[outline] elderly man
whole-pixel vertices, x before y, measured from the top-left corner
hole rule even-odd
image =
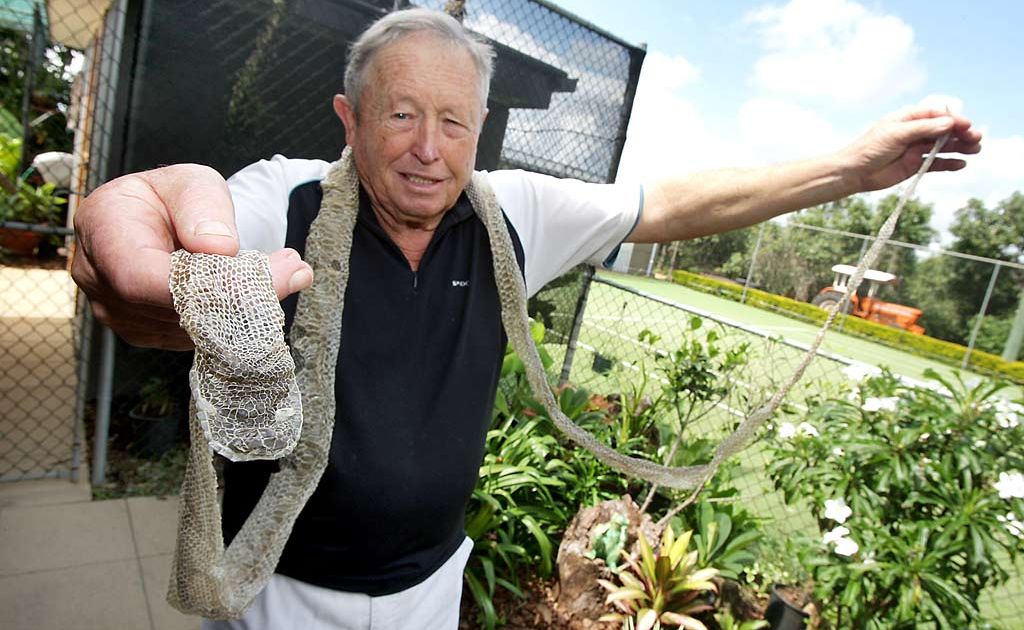
[[[337,417],[328,468],[294,528],[271,583],[241,621],[204,624],[207,628],[456,628],[462,571],[472,546],[463,529],[463,511],[474,486],[505,344],[487,234],[465,195],[484,118],[493,52],[448,16],[423,10],[395,12],[377,22],[353,45],[345,77],[345,95],[334,96],[334,107],[345,128],[361,188],[344,313],[344,340],[336,368]],[[718,171],[682,177],[647,187],[589,184],[516,171],[487,174],[504,214],[530,294],[581,261],[601,263],[622,243],[680,240],[730,230],[857,192],[890,187],[915,173],[934,138],[953,132],[945,151],[977,153],[981,136],[967,120],[936,111],[910,110],[884,120],[851,146],[822,158],[758,169]],[[295,293],[311,285],[313,273],[300,256],[323,195],[320,185],[329,164],[276,157],[245,168],[225,183],[212,169],[194,165],[177,165],[122,177],[93,192],[75,217],[79,243],[72,274],[91,299],[96,316],[132,344],[185,349],[191,344],[177,325],[168,290],[169,254],[175,249],[232,255],[240,248],[270,251],[274,283],[290,321],[295,309]],[[229,464],[224,497],[225,536],[234,536],[266,485],[272,463]],[[937,159],[932,170],[957,170],[965,165],[960,159]]]

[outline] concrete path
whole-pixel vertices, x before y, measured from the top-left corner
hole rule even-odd
[[[177,520],[177,498],[144,497],[104,501],[91,501],[88,485],[55,480],[0,483],[0,625],[6,630],[109,630],[113,629],[198,630],[199,618],[183,616],[164,602]]]

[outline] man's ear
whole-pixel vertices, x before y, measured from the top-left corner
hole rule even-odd
[[[333,107],[336,114],[342,122],[345,128],[346,136],[346,144],[351,144],[352,139],[354,139],[357,129],[356,113],[349,100],[345,95],[340,94],[336,94],[333,99]]]

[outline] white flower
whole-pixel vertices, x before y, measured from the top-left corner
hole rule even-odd
[[[870,412],[879,411],[895,411],[899,401],[899,397],[886,397],[884,398],[872,397],[865,400],[862,406],[862,410]]]
[[[834,447],[831,452],[834,456],[841,457],[845,455],[845,452],[843,448],[839,447]]]
[[[824,517],[842,524],[852,515],[852,510],[845,502],[843,498],[831,499],[825,501],[825,508]]]
[[[1024,407],[1018,404],[1010,402],[1004,399],[1000,398],[994,404],[996,412],[996,419],[997,423],[1001,428],[1010,429],[1017,427],[1021,422],[1020,416],[1024,414]]]
[[[1024,498],[1024,474],[1015,471],[1010,473],[1004,472],[999,473],[999,480],[993,485],[999,494],[1000,498],[1006,499],[1011,498]]]
[[[828,544],[837,542],[850,534],[850,530],[843,526],[837,526],[823,536],[823,543]]]
[[[863,381],[867,378],[876,376],[882,372],[879,368],[865,364],[851,364],[843,368],[842,371],[850,380],[857,382]]]
[[[1019,520],[1013,512],[1008,512],[1005,517],[1003,516],[997,516],[997,520],[1005,524],[1005,526],[1011,534],[1018,538],[1024,538],[1024,523]]]
[[[859,546],[855,541],[848,537],[850,530],[843,526],[837,526],[823,536],[823,544],[835,544],[834,552],[843,556],[851,556],[859,550]]]
[[[818,430],[812,425],[806,422],[801,422],[798,428],[801,434],[806,436],[815,437],[819,436]]]
[[[796,429],[795,425],[789,422],[783,422],[777,429],[779,437],[783,439],[790,439],[796,435]]]
[[[856,553],[859,549],[858,544],[850,538],[840,538],[836,543],[834,550],[836,554],[848,557]]]
[[[979,449],[984,448],[987,446],[987,442],[985,440],[979,439],[974,442],[974,446]]]

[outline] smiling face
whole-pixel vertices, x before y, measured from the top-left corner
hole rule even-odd
[[[356,112],[344,96],[335,96],[334,106],[346,129],[346,142],[352,148],[359,177],[376,211],[384,214],[386,219],[405,226],[432,229],[455,203],[470,179],[475,161],[477,142],[486,111],[482,106],[477,71],[468,53],[428,33],[417,33],[403,38],[381,50],[373,61]]]

